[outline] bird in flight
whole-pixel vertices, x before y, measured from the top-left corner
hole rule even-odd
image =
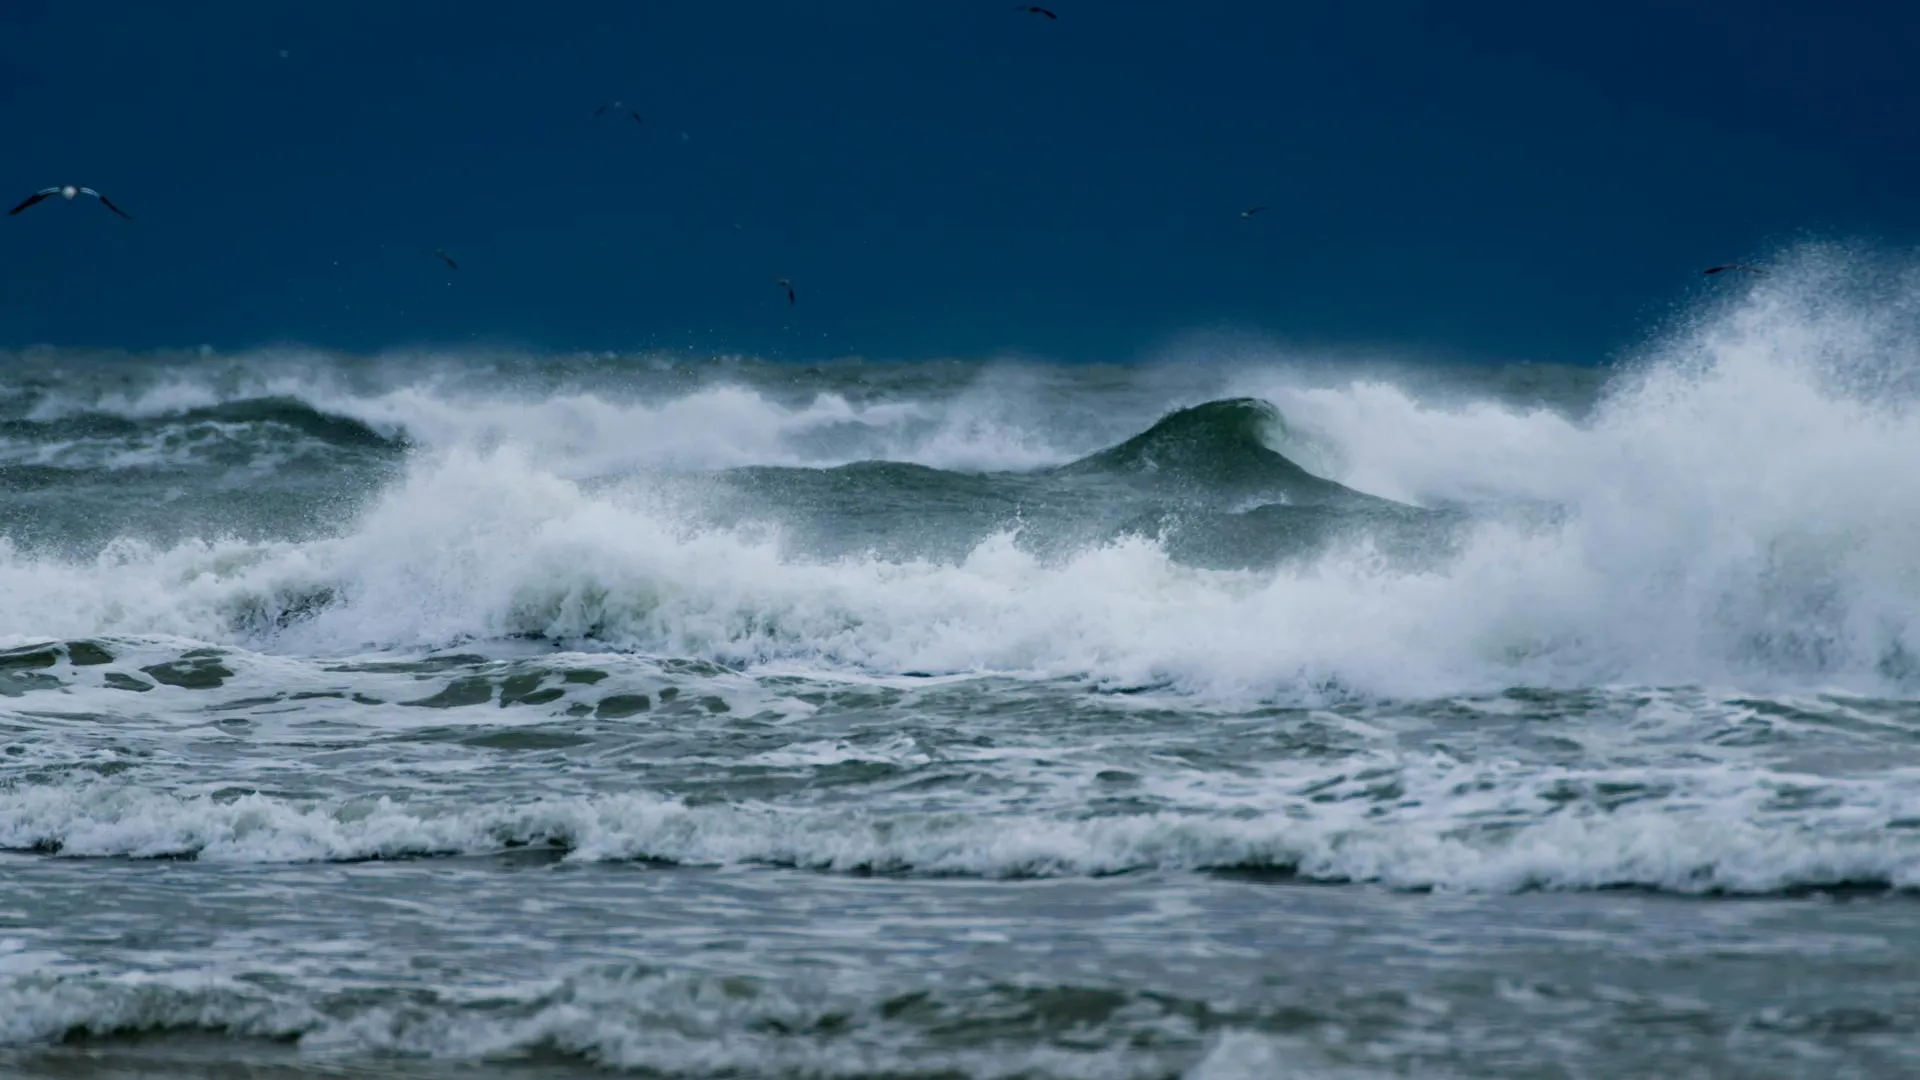
[[[1745,272],[1764,276],[1767,272],[1761,268],[1744,264],[1725,264],[1706,268],[1702,273],[1706,275],[1713,275],[1733,271]]]
[[[1014,11],[1040,15],[1050,20],[1057,20],[1057,14],[1044,7],[1028,5],[1015,6]]]
[[[792,284],[789,279],[782,278],[777,280],[776,284],[785,291],[791,305],[796,303],[796,294]]]
[[[122,217],[132,221],[131,217],[111,202],[105,195],[91,188],[72,185],[64,185],[45,188],[29,196],[9,211],[9,215],[16,215],[50,197],[58,195],[70,201],[79,195],[83,194],[97,198],[107,209]]]
[[[637,111],[627,106],[619,100],[603,104],[596,108],[594,115],[598,117],[610,110],[617,110],[624,111],[637,123],[645,123]]]
[[[444,249],[434,249],[433,253],[446,263],[449,268],[455,270],[460,269],[457,263]]]
[[[1256,206],[1244,210],[1240,212],[1240,217],[1244,219],[1249,219],[1269,208],[1265,206]]]

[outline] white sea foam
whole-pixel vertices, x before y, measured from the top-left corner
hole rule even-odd
[[[380,389],[355,387],[323,368],[250,373],[182,371],[152,385],[83,397],[61,392],[38,402],[27,418],[45,422],[90,412],[154,421],[220,405],[274,398],[296,400],[323,414],[353,419],[384,435],[436,450],[512,443],[549,470],[573,478],[644,468],[707,469],[754,465],[827,466],[878,458],[962,470],[1016,470],[1065,461],[1082,446],[1055,447],[1057,428],[1017,387],[1036,377],[1001,373],[951,395],[923,400],[854,400],[842,393],[822,390],[798,405],[722,376],[689,390],[649,392],[600,383],[531,393],[511,385],[488,385],[428,371]]]
[[[245,616],[326,591],[333,602],[277,639],[284,648],[418,647],[511,633],[592,636],[615,646],[741,663],[782,663],[851,672],[984,671],[1174,685],[1194,693],[1243,698],[1334,686],[1381,695],[1432,695],[1528,682],[1566,685],[1708,683],[1904,694],[1920,676],[1920,487],[1902,481],[1920,461],[1920,412],[1877,371],[1906,362],[1906,322],[1849,300],[1843,286],[1813,270],[1760,288],[1752,299],[1665,344],[1585,422],[1480,401],[1438,406],[1382,382],[1315,390],[1241,370],[1287,411],[1292,428],[1329,448],[1324,468],[1355,487],[1417,502],[1547,500],[1566,510],[1556,527],[1485,523],[1445,567],[1404,571],[1360,543],[1270,572],[1207,572],[1176,564],[1152,542],[1127,541],[1044,562],[1001,533],[955,563],[793,559],[775,536],[698,528],[667,498],[577,481],[612,469],[837,459],[806,438],[853,423],[872,449],[915,423],[926,461],[1009,462],[1057,458],[1044,433],[990,418],[1014,397],[979,387],[952,410],[934,402],[853,402],[827,394],[790,409],[742,387],[717,385],[656,403],[616,402],[570,393],[525,402],[410,386],[368,398],[342,394],[317,405],[424,439],[404,479],[334,539],[301,545],[198,541],[163,550],[122,542],[88,563],[0,552],[0,634],[168,633],[275,648]],[[177,387],[127,406],[154,410],[200,399]]]
[[[311,1027],[318,1019],[311,1009],[297,1003],[273,999],[248,986],[221,977],[196,973],[172,974],[129,973],[110,979],[87,979],[68,972],[49,971],[0,981],[0,1047],[47,1041],[80,1032],[96,1034],[161,1030],[207,1030],[260,1038],[283,1038]]]
[[[1164,1075],[1189,1053],[1172,1050],[1006,1045],[1013,1040],[980,1039],[971,1047],[949,1047],[905,1021],[885,1016],[872,989],[826,985],[789,987],[761,980],[631,968],[588,968],[561,978],[493,987],[480,1002],[458,993],[430,995],[362,990],[343,995],[271,993],[249,982],[208,974],[37,977],[0,983],[0,1047],[49,1042],[75,1032],[94,1034],[213,1032],[244,1038],[295,1041],[301,1057],[314,1062],[408,1059],[472,1062],[515,1058],[530,1051],[555,1052],[619,1069],[655,1071],[676,1076],[849,1078],[928,1072],[986,1078],[1044,1075],[1072,1080],[1143,1080]],[[863,1019],[851,1027],[831,1017]]]
[[[1228,1030],[1213,1041],[1203,1059],[1183,1075],[1183,1080],[1386,1080],[1398,1072],[1332,1063],[1310,1040],[1270,1035],[1241,1030]],[[1447,1075],[1424,1070],[1423,1076]]]
[[[560,845],[576,861],[660,860],[693,865],[771,864],[809,868],[991,877],[1098,875],[1140,870],[1269,869],[1318,880],[1375,882],[1394,888],[1494,892],[1633,886],[1672,892],[1762,894],[1797,888],[1851,884],[1920,889],[1920,832],[1899,826],[1920,819],[1920,772],[1907,770],[1845,780],[1720,767],[1580,771],[1511,765],[1472,766],[1420,757],[1387,771],[1396,790],[1383,803],[1378,773],[1364,781],[1352,760],[1315,778],[1293,770],[1247,783],[1238,793],[1192,791],[1186,804],[1163,811],[1091,817],[1071,812],[835,808],[699,803],[640,793],[511,801],[505,796],[478,796],[479,801],[367,799],[301,801],[256,794],[232,798],[177,794],[112,781],[0,791],[0,847],[54,849],[71,856],[195,856],[205,861],[271,863],[490,853],[521,845]]]

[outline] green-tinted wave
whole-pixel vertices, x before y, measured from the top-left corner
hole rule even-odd
[[[1205,403],[1168,414],[1140,435],[1054,470],[1056,475],[1109,477],[1159,488],[1214,494],[1237,499],[1264,493],[1291,504],[1382,502],[1311,473],[1268,446],[1269,435],[1285,423],[1273,405],[1256,399],[1238,398]]]

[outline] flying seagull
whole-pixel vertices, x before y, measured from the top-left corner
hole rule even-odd
[[[794,287],[788,279],[782,278],[777,280],[776,284],[781,288],[785,290],[791,305],[797,303]]]
[[[1265,206],[1256,206],[1240,212],[1240,216],[1244,219],[1249,219],[1269,208]]]
[[[596,108],[594,115],[598,117],[606,113],[609,109],[626,111],[636,123],[645,123],[637,111],[627,106],[619,100],[603,104]]]
[[[457,263],[444,249],[434,249],[433,253],[446,263],[449,268],[455,270],[460,269]]]
[[[1044,7],[1027,5],[1020,5],[1015,7],[1013,11],[1041,15],[1050,20],[1057,20],[1058,16],[1052,11]]]
[[[1726,264],[1707,268],[1702,273],[1706,275],[1713,275],[1725,272],[1736,271],[1745,272],[1764,276],[1767,272],[1759,267],[1743,264]]]
[[[59,195],[70,201],[79,195],[84,194],[98,199],[106,208],[128,220],[132,220],[130,216],[116,206],[103,194],[91,188],[71,185],[44,188],[28,197],[9,211],[9,215],[16,215],[44,200],[52,196]]]

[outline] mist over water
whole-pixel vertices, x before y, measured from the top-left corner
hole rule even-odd
[[[303,354],[185,361],[25,359],[0,451],[17,474],[6,573],[14,595],[0,628],[15,635],[170,634],[262,650],[424,649],[527,633],[733,664],[780,661],[876,675],[922,670],[1168,682],[1187,692],[1281,699],[1330,682],[1367,695],[1430,695],[1517,685],[1724,683],[1876,693],[1911,689],[1920,566],[1906,539],[1920,519],[1920,496],[1898,480],[1920,456],[1905,300],[1875,298],[1814,252],[1800,273],[1764,283],[1606,376],[1551,368],[1531,394],[1505,372],[1424,373],[1412,387],[1387,370],[1343,378],[1277,354],[1191,367],[1065,369],[1006,364],[776,366],[603,356],[453,368],[441,357],[356,360]],[[1399,528],[1428,533],[1427,559],[1396,558],[1372,526],[1383,508]],[[1291,530],[1320,542],[1235,544],[1232,534]],[[1323,508],[1323,479],[1376,499]],[[1092,457],[1135,436],[1149,440],[1126,461]],[[283,609],[324,591],[332,598],[289,622]]]
[[[1855,1076],[1910,1050],[1912,980],[1855,980],[1844,958],[1913,938],[1909,892],[1920,885],[1920,547],[1919,275],[1854,252],[1806,247],[1764,278],[1715,290],[1648,347],[1605,368],[1450,366],[1196,339],[1158,364],[1072,367],[987,359],[909,365],[627,355],[19,352],[0,369],[0,841],[25,897],[0,961],[0,1038],[23,1068],[64,1060],[48,1040],[78,1039],[110,1056],[133,1031],[209,1037],[259,1061],[558,1061],[709,1075],[1265,1076],[1283,1058],[1310,1075],[1519,1075],[1550,1000],[1584,1075],[1643,1075],[1656,1050],[1623,1051],[1623,1010],[1678,1026],[1657,1057],[1714,1076],[1798,1047]],[[1381,933],[1285,881],[1337,882],[1386,920],[1454,896],[1410,975],[1353,942]],[[201,915],[226,919],[268,890],[313,901],[281,907],[257,939],[184,940],[163,897],[203,889]],[[173,868],[100,939],[76,882]],[[1054,971],[1013,946],[1077,940],[1073,911],[1104,903],[1129,930]],[[1767,898],[1748,923],[1695,933],[1659,903],[1732,894]],[[824,914],[836,906],[922,912],[870,945]],[[1723,945],[1767,957],[1779,991],[1722,980]],[[635,922],[594,961],[530,944]],[[1865,900],[1808,946],[1809,890]],[[358,959],[322,964],[318,946],[363,904]],[[1573,944],[1570,915],[1638,927],[1610,943]],[[954,958],[940,980],[904,959],[922,945]],[[1214,935],[1193,968],[1183,934]]]

